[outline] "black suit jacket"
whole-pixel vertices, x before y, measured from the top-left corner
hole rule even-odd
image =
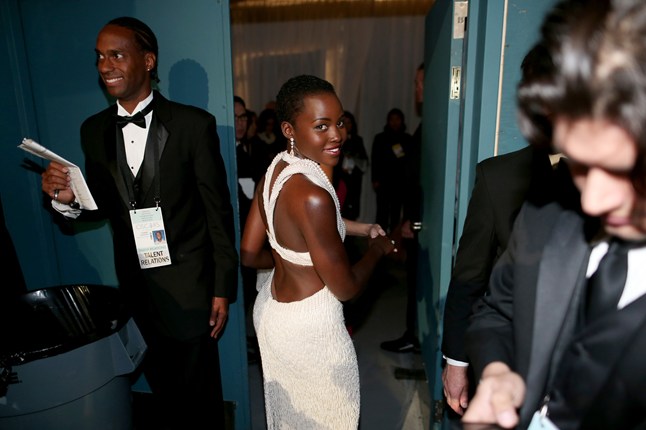
[[[158,170],[148,148],[141,167],[141,195],[137,208],[154,207],[154,177],[156,172],[159,177],[161,205],[172,265],[143,270],[139,266],[129,214],[128,192],[118,166],[115,117],[117,109],[114,105],[87,119],[81,126],[81,139],[86,161],[87,182],[99,208],[99,215],[109,218],[113,232],[116,271],[121,288],[131,300],[138,324],[152,324],[156,329],[169,336],[180,339],[192,338],[209,330],[208,322],[212,296],[234,299],[237,282],[237,257],[232,209],[224,165],[220,152],[215,118],[207,112],[198,108],[171,102],[155,91],[153,117],[146,146],[158,145]]]
[[[547,151],[527,147],[514,152],[486,159],[477,164],[475,184],[470,199],[445,304],[442,352],[447,357],[466,362],[467,358],[464,348],[464,338],[473,305],[485,293],[492,268],[507,246],[514,221],[524,201],[528,199],[540,205],[554,198],[555,189],[554,184],[555,179]]]
[[[466,343],[468,356],[478,378],[485,366],[493,361],[504,361],[525,380],[527,391],[520,413],[521,421],[519,428],[525,428],[554,382],[574,388],[576,393],[565,400],[566,406],[554,411],[550,416],[560,428],[623,428],[633,428],[646,423],[646,391],[644,385],[646,374],[643,358],[646,353],[646,299],[642,297],[622,310],[588,324],[583,331],[577,330],[577,318],[586,280],[585,276],[594,235],[598,230],[598,221],[583,216],[579,211],[555,202],[541,207],[526,202],[518,216],[506,251],[494,267],[489,285],[490,293],[479,303],[467,332]],[[566,351],[576,351],[579,358],[570,372],[557,373],[566,360]]]

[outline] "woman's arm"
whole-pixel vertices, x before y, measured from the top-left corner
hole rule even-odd
[[[368,236],[373,239],[379,236],[384,236],[387,234],[379,224],[374,224],[364,223],[346,219],[344,217],[344,221],[346,226],[346,234],[354,236]]]
[[[379,234],[369,240],[367,249],[360,261],[353,265],[349,263],[346,252],[336,227],[336,210],[333,200],[326,191],[312,184],[306,179],[294,177],[285,186],[281,192],[283,198],[292,203],[282,208],[287,212],[276,218],[284,223],[288,220],[296,229],[288,228],[294,233],[292,239],[302,238],[312,259],[315,270],[322,281],[339,300],[345,301],[353,298],[363,289],[376,265],[381,258],[395,249],[390,239]],[[370,235],[370,224],[355,223],[350,222],[350,230]]]

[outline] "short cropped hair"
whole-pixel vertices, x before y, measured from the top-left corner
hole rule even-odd
[[[279,122],[285,121],[292,123],[297,115],[304,109],[304,97],[325,93],[336,94],[334,87],[327,81],[312,75],[300,75],[291,78],[282,85],[276,98],[276,112]]]

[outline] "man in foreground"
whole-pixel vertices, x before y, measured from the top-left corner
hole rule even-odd
[[[475,313],[467,334],[467,354],[481,382],[464,416],[464,423],[496,423],[504,427],[546,426],[549,420],[560,429],[635,428],[646,424],[646,392],[643,385],[646,375],[643,357],[646,352],[646,188],[645,164],[646,152],[646,37],[646,4],[633,0],[573,0],[559,3],[544,22],[541,42],[550,52],[555,68],[553,79],[538,90],[519,98],[522,131],[531,143],[537,120],[549,112],[554,125],[554,147],[567,157],[574,182],[581,194],[581,211],[554,202],[540,208],[526,203],[518,216],[506,251],[494,268],[490,282],[490,293]]]
[[[71,218],[88,219],[109,218],[113,233],[116,269],[119,283],[148,347],[142,368],[152,390],[163,428],[193,428],[205,421],[214,428],[224,428],[224,416],[217,340],[226,322],[229,302],[235,294],[238,259],[234,243],[233,214],[223,161],[220,152],[215,118],[203,110],[169,101],[151,87],[151,80],[157,80],[158,45],[155,35],[147,25],[135,18],[124,17],[111,20],[99,33],[96,44],[97,69],[108,93],[117,99],[117,103],[87,119],[81,127],[81,141],[85,155],[87,182],[99,208],[97,212],[80,209],[70,186],[67,168],[52,161],[42,177],[42,190],[51,197],[54,208]],[[153,230],[165,230],[165,244],[154,244]]]

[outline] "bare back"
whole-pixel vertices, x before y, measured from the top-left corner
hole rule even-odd
[[[274,299],[280,302],[292,302],[307,298],[335,280],[335,275],[345,273],[349,280],[351,269],[343,245],[343,239],[345,235],[345,225],[340,215],[338,200],[333,187],[326,176],[317,164],[310,160],[302,159],[283,153],[283,158],[276,158],[268,170],[262,189],[262,197],[259,201],[261,215],[267,231],[275,263],[275,271],[272,292]]]

